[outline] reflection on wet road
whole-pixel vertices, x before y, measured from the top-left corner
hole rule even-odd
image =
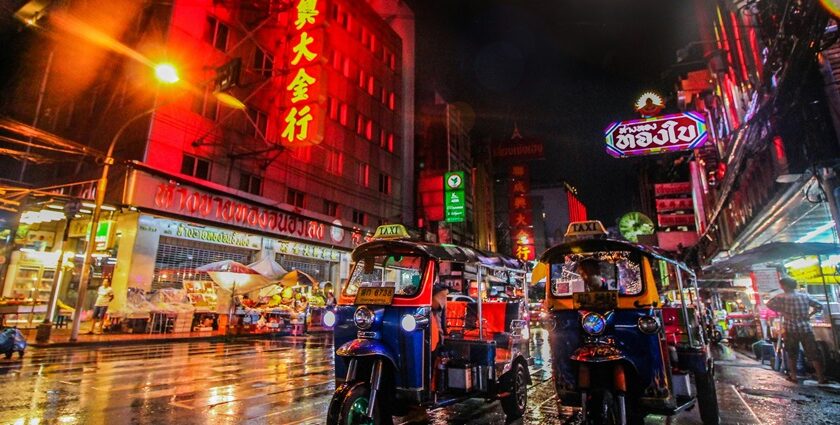
[[[307,337],[227,342],[197,342],[153,344],[141,346],[91,347],[32,349],[22,361],[0,362],[0,424],[84,423],[133,424],[280,424],[296,425],[322,423],[333,388],[333,349],[330,335],[315,335]],[[752,424],[835,423],[840,414],[840,395],[823,390],[789,384],[766,366],[728,350],[719,352],[718,385],[722,424]],[[549,352],[539,329],[531,342],[536,365],[532,368],[533,383],[529,391],[529,410],[524,418],[513,423],[554,424],[576,424],[580,421],[573,410],[565,408],[558,412],[550,377]],[[431,412],[422,420],[402,418],[397,423],[462,424],[466,423],[505,424],[505,418],[499,403],[476,399]],[[695,409],[674,418],[648,417],[647,424],[702,424]]]

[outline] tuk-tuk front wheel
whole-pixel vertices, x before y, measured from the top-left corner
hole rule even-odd
[[[516,419],[521,417],[525,413],[527,406],[527,384],[529,380],[528,371],[522,363],[516,362],[514,368],[510,372],[511,375],[506,387],[508,394],[501,399],[502,408],[508,419]]]
[[[593,394],[586,404],[586,425],[621,425],[621,420],[618,400],[611,391],[605,390]]]
[[[696,386],[699,411],[703,424],[710,425],[715,425],[719,424],[719,416],[718,403],[716,395],[716,391],[713,372],[701,373],[695,374],[695,382]]]
[[[374,408],[373,415],[369,417],[367,413],[370,401],[370,385],[366,382],[355,382],[339,389],[334,393],[328,414],[327,423],[330,425],[392,425],[393,421],[389,412],[383,404],[383,400],[379,396]]]

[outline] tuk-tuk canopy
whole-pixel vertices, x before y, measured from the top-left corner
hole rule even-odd
[[[662,251],[654,247],[621,240],[611,239],[582,239],[563,243],[554,246],[545,252],[542,256],[539,261],[548,264],[565,261],[565,256],[569,254],[605,251],[626,251],[635,253],[669,262],[693,275],[693,271],[689,269],[682,263],[671,258]]]
[[[524,270],[526,264],[519,260],[499,254],[470,248],[447,244],[436,244],[404,240],[376,240],[359,245],[352,253],[352,261],[359,261],[365,257],[387,255],[417,256],[442,261],[477,263],[491,267],[501,267]]]

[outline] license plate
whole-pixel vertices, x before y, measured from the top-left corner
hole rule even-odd
[[[591,292],[574,293],[573,297],[575,308],[582,309],[611,310],[616,308],[618,303],[618,291],[595,291]]]
[[[391,305],[394,294],[395,287],[385,287],[381,288],[375,287],[364,287],[359,289],[355,299],[355,304]]]

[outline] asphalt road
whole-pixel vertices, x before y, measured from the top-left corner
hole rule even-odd
[[[196,342],[122,346],[30,349],[22,361],[0,361],[0,424],[283,424],[290,425],[322,423],[334,387],[332,344],[328,334],[307,337],[223,342]],[[840,424],[840,394],[828,390],[791,384],[765,366],[726,349],[718,353],[720,359],[717,386],[723,424]],[[554,424],[574,424],[579,421],[574,411],[565,408],[558,411],[550,381],[547,344],[542,344],[538,333],[532,342],[537,365],[531,370],[535,381],[529,391],[529,410],[524,419],[513,423]],[[472,400],[430,412],[424,421],[435,424],[479,423],[504,424],[505,418],[498,403]],[[647,423],[702,424],[695,410],[674,418],[648,417]],[[401,423],[418,421],[402,418]]]

